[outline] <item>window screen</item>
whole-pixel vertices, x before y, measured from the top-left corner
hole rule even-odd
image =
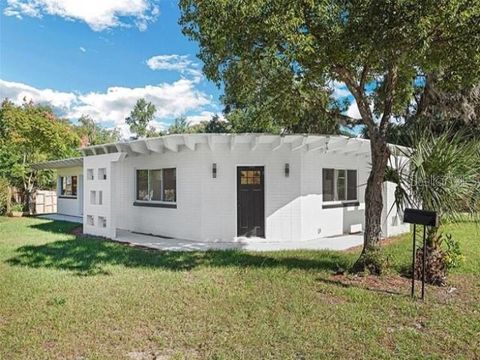
[[[334,169],[323,169],[323,201],[333,201],[334,199]]]
[[[323,201],[343,201],[347,200],[349,201],[358,200],[357,187],[357,170],[333,169],[327,169],[323,169],[322,177],[323,183],[322,194],[323,192]]]
[[[147,201],[149,200],[148,185],[148,170],[137,170],[137,200]]]
[[[163,201],[174,202],[176,201],[176,169],[172,168],[173,169],[164,169],[163,172]]]
[[[357,200],[357,171],[355,170],[348,170],[347,173],[347,182],[348,186],[347,191],[347,200]]]

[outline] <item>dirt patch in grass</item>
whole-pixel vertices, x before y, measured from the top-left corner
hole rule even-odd
[[[341,275],[332,275],[328,278],[320,280],[325,282],[346,288],[350,287],[354,287],[388,295],[406,296],[410,296],[411,292],[411,279],[406,278],[399,275],[377,276],[370,275],[366,276],[350,275],[339,274]],[[437,303],[445,304],[460,301],[464,301],[471,297],[472,291],[467,284],[472,283],[467,280],[463,281],[458,280],[445,287],[432,286],[426,285],[426,298]],[[421,286],[421,281],[415,281],[415,294],[419,297]]]
[[[403,240],[403,236],[394,236],[396,237],[391,237],[381,240],[380,245],[382,247],[386,247],[393,244],[397,243]],[[361,252],[362,248],[363,250],[363,245],[358,245],[344,250],[344,252],[351,253],[356,253]]]
[[[146,351],[134,351],[127,354],[127,358],[133,360],[167,360],[181,358],[191,359],[195,359],[199,358],[199,354],[195,350],[179,351],[168,350],[158,351],[153,351],[150,350]]]

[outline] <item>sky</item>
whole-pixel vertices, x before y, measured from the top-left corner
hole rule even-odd
[[[142,97],[153,103],[157,109],[153,126],[164,130],[176,117],[184,115],[191,124],[210,119],[214,113],[221,114],[222,108],[220,101],[221,89],[204,77],[201,72],[202,64],[197,57],[198,45],[184,36],[178,23],[180,13],[177,1],[157,0],[5,0],[0,2],[0,99],[7,98],[20,105],[24,99],[51,105],[59,115],[64,116],[74,121],[83,114],[88,115],[106,128],[118,127],[125,138],[130,135],[125,120],[137,100]],[[348,92],[342,84],[335,84],[336,96],[348,96]],[[358,118],[358,110],[354,103],[347,114]]]

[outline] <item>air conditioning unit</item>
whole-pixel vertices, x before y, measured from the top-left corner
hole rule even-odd
[[[355,225],[350,225],[350,234],[352,234],[361,233],[363,229],[362,228],[362,224],[353,224]]]

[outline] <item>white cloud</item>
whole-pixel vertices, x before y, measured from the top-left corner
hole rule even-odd
[[[154,56],[150,58],[146,61],[147,65],[153,70],[166,70],[183,71],[187,69],[192,65],[192,61],[188,59],[188,55],[182,55],[172,54],[170,55],[160,55]]]
[[[190,60],[188,55],[168,54],[170,55],[157,55],[150,58],[146,62],[148,67],[153,70],[158,70],[177,71],[183,74],[187,75],[192,76],[195,82],[199,82],[202,78],[202,73],[199,68],[199,64],[194,62]]]
[[[145,31],[149,23],[155,21],[159,14],[159,9],[153,0],[7,0],[7,4],[4,10],[5,16],[15,16],[20,19],[24,16],[36,17],[40,18],[44,15],[50,15],[59,16],[68,20],[82,21],[86,23],[95,31],[101,31],[110,28],[122,26],[127,27],[134,25],[141,31]],[[127,18],[131,18],[130,22],[126,22]]]
[[[80,46],[79,49],[81,52],[85,53],[86,51],[86,49],[84,47]]]
[[[346,115],[352,118],[357,119],[361,119],[361,115],[358,108],[356,101],[354,100],[350,105],[345,114]]]
[[[50,89],[37,89],[31,86],[21,83],[5,81],[0,79],[0,99],[8,98],[15,103],[20,104],[25,100],[28,101],[32,100],[39,103],[47,103],[54,107],[64,111],[66,111],[73,106],[77,99],[77,95],[70,92],[62,92]]]
[[[83,94],[70,92],[61,92],[49,89],[38,89],[25,84],[0,80],[0,99],[7,98],[18,104],[22,103],[24,98],[39,103],[47,103],[60,110],[62,114],[74,120],[84,114],[90,116],[100,123],[113,122],[116,126],[122,125],[136,102],[140,98],[144,98],[154,104],[157,110],[152,126],[160,128],[165,125],[161,120],[182,115],[188,112],[201,111],[204,106],[211,106],[211,98],[195,88],[195,84],[192,80],[182,79],[173,82],[134,88],[122,87],[110,87],[104,92],[92,92]]]

